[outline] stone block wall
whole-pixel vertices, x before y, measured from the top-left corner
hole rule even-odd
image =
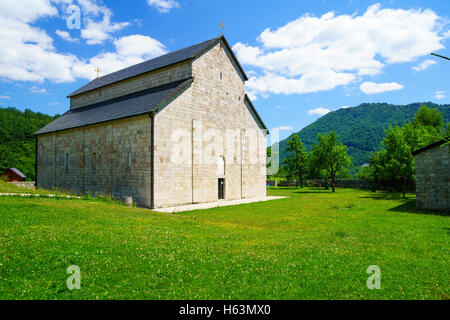
[[[100,88],[70,98],[70,108],[74,109],[109,100],[118,97],[141,91],[191,77],[192,73],[190,61],[186,61],[170,66],[132,78]]]
[[[449,145],[438,146],[418,154],[415,157],[416,169],[416,204],[418,209],[426,209],[450,211],[450,152]]]
[[[56,162],[55,144],[56,133],[49,133],[49,134],[38,135],[37,146],[37,164],[36,181],[38,187],[50,190],[55,187],[56,183],[55,179],[56,175],[55,176]]]
[[[78,194],[105,194],[120,199],[124,196],[132,196],[138,205],[146,207],[151,207],[151,155],[150,151],[151,141],[151,118],[147,115],[124,119],[38,136],[38,150],[37,183],[38,187],[48,189],[54,188]]]
[[[192,69],[194,80],[190,87],[155,116],[155,206],[160,207],[193,203],[218,201],[218,178],[225,178],[225,197],[227,200],[266,196],[266,165],[266,135],[256,123],[244,101],[244,82],[222,46],[218,44],[193,62]],[[218,157],[225,157],[225,175],[218,172]],[[174,163],[171,158],[174,154],[180,157],[180,163]],[[212,141],[218,148],[210,148]],[[175,144],[182,147],[174,149]],[[252,157],[259,159],[252,162]]]

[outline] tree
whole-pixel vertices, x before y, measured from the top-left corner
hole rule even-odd
[[[397,126],[390,126],[386,133],[386,136],[382,143],[385,147],[387,158],[385,165],[386,174],[394,180],[400,181],[402,188],[403,198],[406,198],[406,189],[408,184],[414,181],[415,165],[412,153],[413,149],[412,142],[415,138],[410,136],[415,134],[414,130],[411,130],[411,126],[405,124],[404,128]]]
[[[411,152],[449,136],[449,126],[443,122],[443,114],[434,108],[429,108],[424,105],[418,111],[410,122],[402,126],[394,125],[385,130],[386,135],[382,142],[383,150],[372,154],[370,160],[370,168],[361,172],[361,177],[371,182],[375,191],[380,184],[390,185],[400,184],[404,199],[406,196],[406,189],[408,185],[414,181],[415,162]]]
[[[296,133],[290,137],[292,138],[287,142],[287,149],[289,156],[283,161],[290,175],[299,179],[300,183],[300,187],[303,188],[303,181],[304,177],[307,173],[308,165],[308,158],[309,158],[304,145]]]
[[[423,105],[416,114],[414,118],[409,125],[411,125],[413,130],[415,130],[415,136],[414,147],[417,148],[423,147],[432,143],[438,141],[442,139],[448,139],[450,135],[450,126],[448,123],[444,123],[443,118],[443,114],[438,109],[434,108],[428,108],[427,106]]]
[[[419,108],[419,109],[415,115],[413,121],[412,119],[412,123],[416,128],[419,127],[424,127],[422,126],[428,127],[439,128],[443,126],[443,114],[436,108],[429,108],[425,105],[424,105]]]
[[[16,168],[25,174],[28,180],[35,180],[35,140],[34,133],[59,116],[51,116],[40,113],[36,113],[27,109],[24,112],[14,108],[0,108],[0,173],[9,168]]]
[[[347,153],[347,147],[340,142],[338,140],[336,132],[332,131],[325,135],[318,134],[319,143],[313,146],[310,156],[310,162],[312,167],[314,167],[317,172],[321,171],[326,173],[328,178],[331,179],[331,184],[332,192],[335,192],[335,181],[338,174],[353,164]]]
[[[364,167],[360,170],[358,174],[358,178],[366,181],[370,183],[372,187],[372,191],[375,192],[380,185],[386,184],[389,179],[386,170],[386,164],[388,160],[388,155],[385,149],[378,152],[371,153],[370,158],[370,165]]]

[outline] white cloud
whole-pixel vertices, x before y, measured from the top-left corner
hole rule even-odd
[[[326,108],[322,108],[320,107],[318,108],[309,110],[308,113],[308,115],[320,115],[322,116],[332,111]]]
[[[119,39],[114,42],[118,54],[122,56],[135,56],[142,57],[145,59],[149,59],[166,53],[165,46],[159,41],[148,36],[138,35],[129,35],[131,36],[126,36]]]
[[[341,109],[345,109],[350,108],[350,106],[342,106]]]
[[[82,8],[82,12],[88,14],[88,16],[84,18],[84,27],[81,31],[81,38],[86,39],[86,43],[91,45],[104,43],[103,42],[108,39],[111,39],[110,33],[118,31],[130,25],[130,22],[113,23],[111,22],[112,12],[110,9],[104,6],[97,5],[96,1],[88,0],[78,0]],[[100,16],[103,16],[101,20],[96,20],[94,19]]]
[[[47,90],[44,88],[38,88],[37,86],[33,86],[30,88],[30,92],[34,93],[35,94],[48,94]]]
[[[421,71],[426,69],[432,65],[437,64],[437,62],[433,60],[430,59],[422,61],[420,64],[412,67],[412,71],[413,70],[417,72]]]
[[[442,19],[431,10],[413,9],[381,9],[379,3],[370,7],[361,15],[336,15],[330,12],[320,17],[307,14],[275,30],[269,28],[263,31],[258,38],[259,46],[253,46],[240,43],[234,44],[233,49],[242,63],[256,68],[262,71],[249,82],[249,87],[259,93],[262,86],[258,79],[271,80],[277,79],[274,84],[285,82],[292,88],[285,90],[267,90],[261,92],[285,93],[304,93],[330,90],[340,85],[348,84],[355,78],[380,73],[386,64],[410,62],[435,50],[443,48]],[[317,74],[334,75],[330,78],[322,77],[320,84],[310,80]]]
[[[50,106],[56,106],[60,104],[57,102],[51,102],[47,104]]]
[[[445,91],[436,91],[435,96],[436,99],[442,99],[446,97],[445,95]]]
[[[104,41],[113,39],[112,38],[111,34],[124,28],[131,24],[128,22],[112,22],[113,12],[107,7],[103,5],[101,0],[53,0],[51,1],[59,6],[62,13],[66,13],[68,6],[73,4],[80,6],[81,14],[83,19],[81,27],[81,38],[86,40],[86,43],[90,45],[102,44]]]
[[[71,37],[70,33],[66,31],[58,30],[56,30],[55,33],[63,39],[70,42],[74,42],[79,41],[76,39]]]
[[[280,126],[282,127],[274,128],[273,129],[273,130],[284,131],[290,131],[294,130],[294,128],[287,126]]]
[[[11,97],[9,96],[4,96],[0,95],[0,99],[11,99]]]
[[[105,52],[91,58],[87,61],[77,61],[73,68],[74,76],[93,80],[96,76],[94,69],[98,66],[101,70],[103,75],[113,72],[144,61],[166,53],[165,46],[158,41],[148,36],[138,35],[130,35],[117,39],[114,43],[116,50],[115,52]]]
[[[179,8],[180,6],[178,2],[174,0],[147,0],[148,5],[155,7],[158,11],[162,13],[166,13],[175,8]]]
[[[258,100],[258,96],[257,92],[251,90],[249,91],[246,90],[246,94],[247,94],[251,101],[255,101]]]
[[[53,17],[57,15],[57,9],[51,6],[50,2],[46,0],[32,0],[12,1],[2,0],[0,3],[0,78],[12,80],[29,81],[43,81],[46,79],[57,82],[72,81],[71,66],[76,60],[76,57],[70,54],[63,54],[57,53],[53,45],[53,39],[44,31],[32,25],[39,18]]]
[[[367,81],[360,85],[360,90],[366,94],[370,94],[383,93],[381,92],[400,90],[404,88],[404,86],[399,84],[395,82],[385,83],[378,83]]]
[[[46,32],[34,24],[40,19],[57,17],[58,13],[57,7],[52,7],[52,3],[66,5],[72,3],[72,0],[55,0],[51,2],[47,0],[23,0],[19,1],[4,0],[0,2],[0,81],[21,81],[42,82],[47,80],[58,83],[73,81],[78,78],[93,79],[96,75],[93,69],[100,67],[104,75],[157,56],[166,52],[164,45],[149,36],[133,35],[114,39],[115,51],[111,52],[103,52],[91,58],[81,58],[73,54],[60,52],[54,47],[53,40]],[[77,1],[83,8],[82,12],[90,15],[101,14],[105,11],[105,7],[96,5],[95,1],[85,0]],[[56,32],[60,37],[67,37],[66,32]],[[95,37],[85,37],[89,41],[94,41]],[[33,88],[34,93],[41,93],[38,88]]]
[[[53,6],[51,5],[49,0],[23,0],[19,1],[7,0],[2,0],[0,3],[0,17],[6,19],[29,23],[34,21],[40,17],[47,16],[55,16],[58,14],[58,10]]]
[[[247,87],[251,89],[253,92],[262,93],[289,94],[297,93],[298,94],[322,91],[332,89],[338,85],[347,84],[355,78],[354,75],[347,73],[337,73],[331,70],[327,71],[310,73],[305,74],[299,78],[292,78],[274,74],[272,73],[268,73],[261,77],[251,77],[247,83]]]

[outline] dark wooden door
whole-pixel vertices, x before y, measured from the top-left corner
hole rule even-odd
[[[225,179],[223,178],[219,178],[218,181],[218,199],[225,199]]]

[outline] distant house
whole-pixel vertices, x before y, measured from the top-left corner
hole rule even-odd
[[[445,144],[446,140],[442,140],[413,152],[416,164],[416,205],[418,209],[426,209],[450,211],[450,146]]]
[[[16,182],[25,181],[26,179],[26,177],[22,172],[15,168],[10,168],[1,174],[1,177],[6,177],[7,182]]]

